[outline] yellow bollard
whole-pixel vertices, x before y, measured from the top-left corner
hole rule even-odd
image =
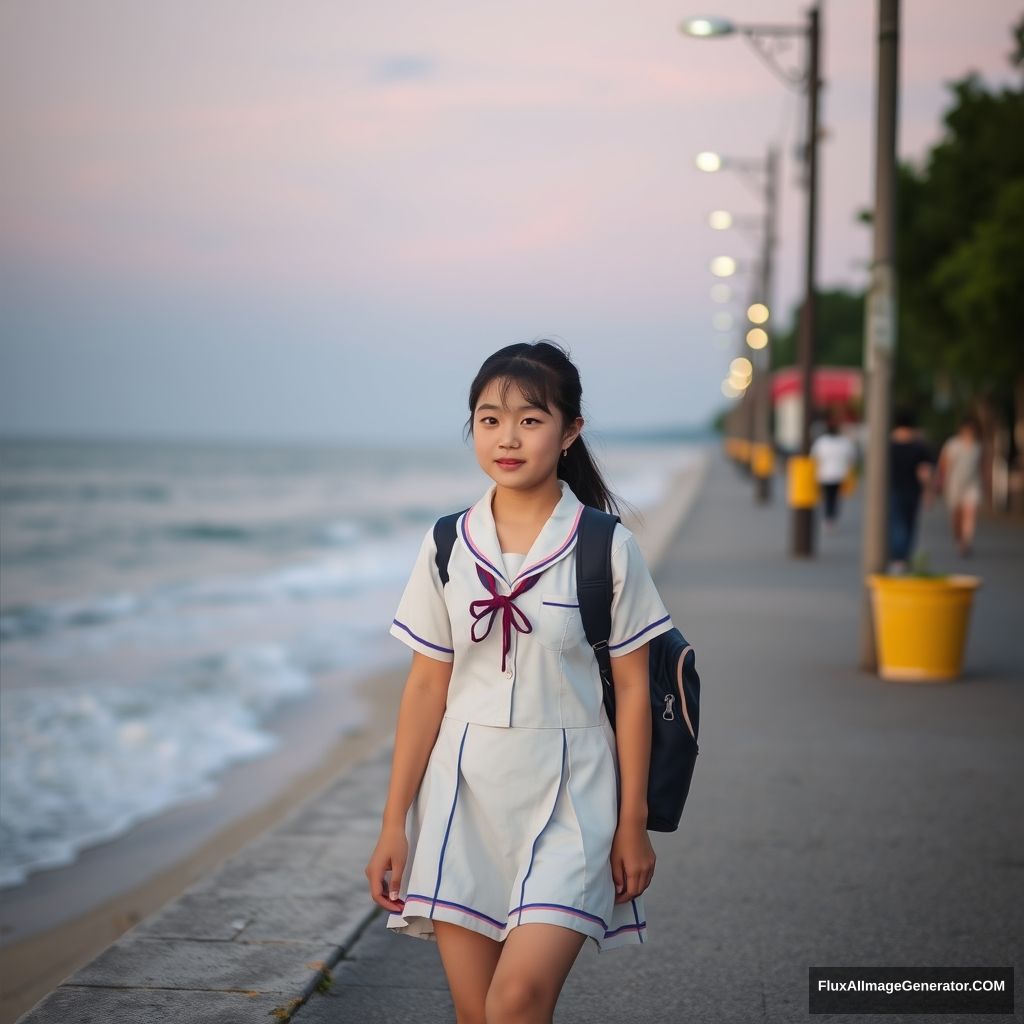
[[[851,466],[840,488],[840,495],[845,498],[852,496],[857,491],[858,477],[858,473],[855,466]]]
[[[813,508],[819,503],[819,491],[816,479],[816,469],[814,459],[809,456],[791,456],[787,461],[788,503],[792,508]]]
[[[774,471],[774,452],[772,448],[769,444],[762,443],[754,444],[753,455],[753,470],[755,475],[759,477],[769,477],[773,475]]]

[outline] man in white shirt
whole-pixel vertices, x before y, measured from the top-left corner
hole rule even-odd
[[[812,444],[810,454],[816,464],[816,479],[824,494],[824,523],[827,530],[835,530],[838,525],[839,497],[840,487],[857,459],[857,450],[853,440],[840,433],[837,419],[829,417],[825,431]]]

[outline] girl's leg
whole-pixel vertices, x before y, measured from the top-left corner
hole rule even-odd
[[[962,514],[963,505],[958,503],[953,506],[951,513],[951,525],[954,541],[959,545],[962,541],[963,523]]]
[[[909,539],[906,518],[905,500],[896,490],[890,494],[889,515],[889,559],[901,565],[905,563],[909,556]]]
[[[587,937],[582,933],[562,926],[544,923],[530,923],[517,926],[509,932],[486,998],[486,1024],[550,1024],[559,995],[570,970]]]
[[[964,503],[961,507],[961,529],[960,540],[962,553],[971,553],[976,528],[978,504],[972,501]]]
[[[824,518],[827,523],[833,523],[836,518],[839,486],[841,486],[837,483],[826,483],[822,485],[824,501]]]
[[[434,927],[440,953],[455,1008],[457,1024],[485,1024],[485,1002],[489,986],[502,950],[502,943],[451,922],[434,920]]]

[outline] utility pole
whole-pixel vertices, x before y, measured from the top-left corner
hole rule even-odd
[[[755,435],[756,450],[761,457],[754,462],[757,475],[755,498],[758,504],[770,502],[774,463],[771,429],[771,340],[775,313],[772,292],[774,275],[773,266],[776,235],[778,184],[778,153],[775,146],[769,146],[765,163],[764,221],[760,267],[760,302],[767,307],[769,314],[766,330],[768,341],[761,351],[756,353],[755,383],[757,400]]]
[[[899,32],[899,0],[878,0],[878,60],[876,131],[875,198],[873,221],[873,255],[870,287],[867,300],[864,359],[868,434],[866,459],[862,553],[862,592],[860,646],[860,667],[875,672],[877,668],[873,620],[867,574],[884,572],[888,558],[888,491],[891,376],[897,335],[895,247]]]
[[[791,471],[797,476],[790,484],[793,501],[793,555],[813,555],[814,498],[816,494],[813,462],[810,457],[810,430],[813,394],[813,373],[815,358],[816,306],[817,222],[820,61],[820,10],[816,4],[809,10],[807,88],[808,98],[806,138],[807,200],[805,258],[805,293],[799,325],[798,349],[802,394],[802,418],[800,456],[791,461]]]

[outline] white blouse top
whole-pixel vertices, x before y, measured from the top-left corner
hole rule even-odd
[[[501,552],[493,518],[492,501],[496,483],[458,520],[447,585],[442,587],[436,568],[433,526],[428,527],[389,631],[410,648],[441,661],[454,662],[447,695],[446,716],[485,725],[530,728],[599,726],[602,712],[602,685],[596,659],[585,636],[576,593],[575,549],[582,504],[565,480],[558,480],[563,495],[526,555]],[[613,591],[609,653],[612,658],[626,654],[674,627],[632,531],[617,523],[612,540]]]

